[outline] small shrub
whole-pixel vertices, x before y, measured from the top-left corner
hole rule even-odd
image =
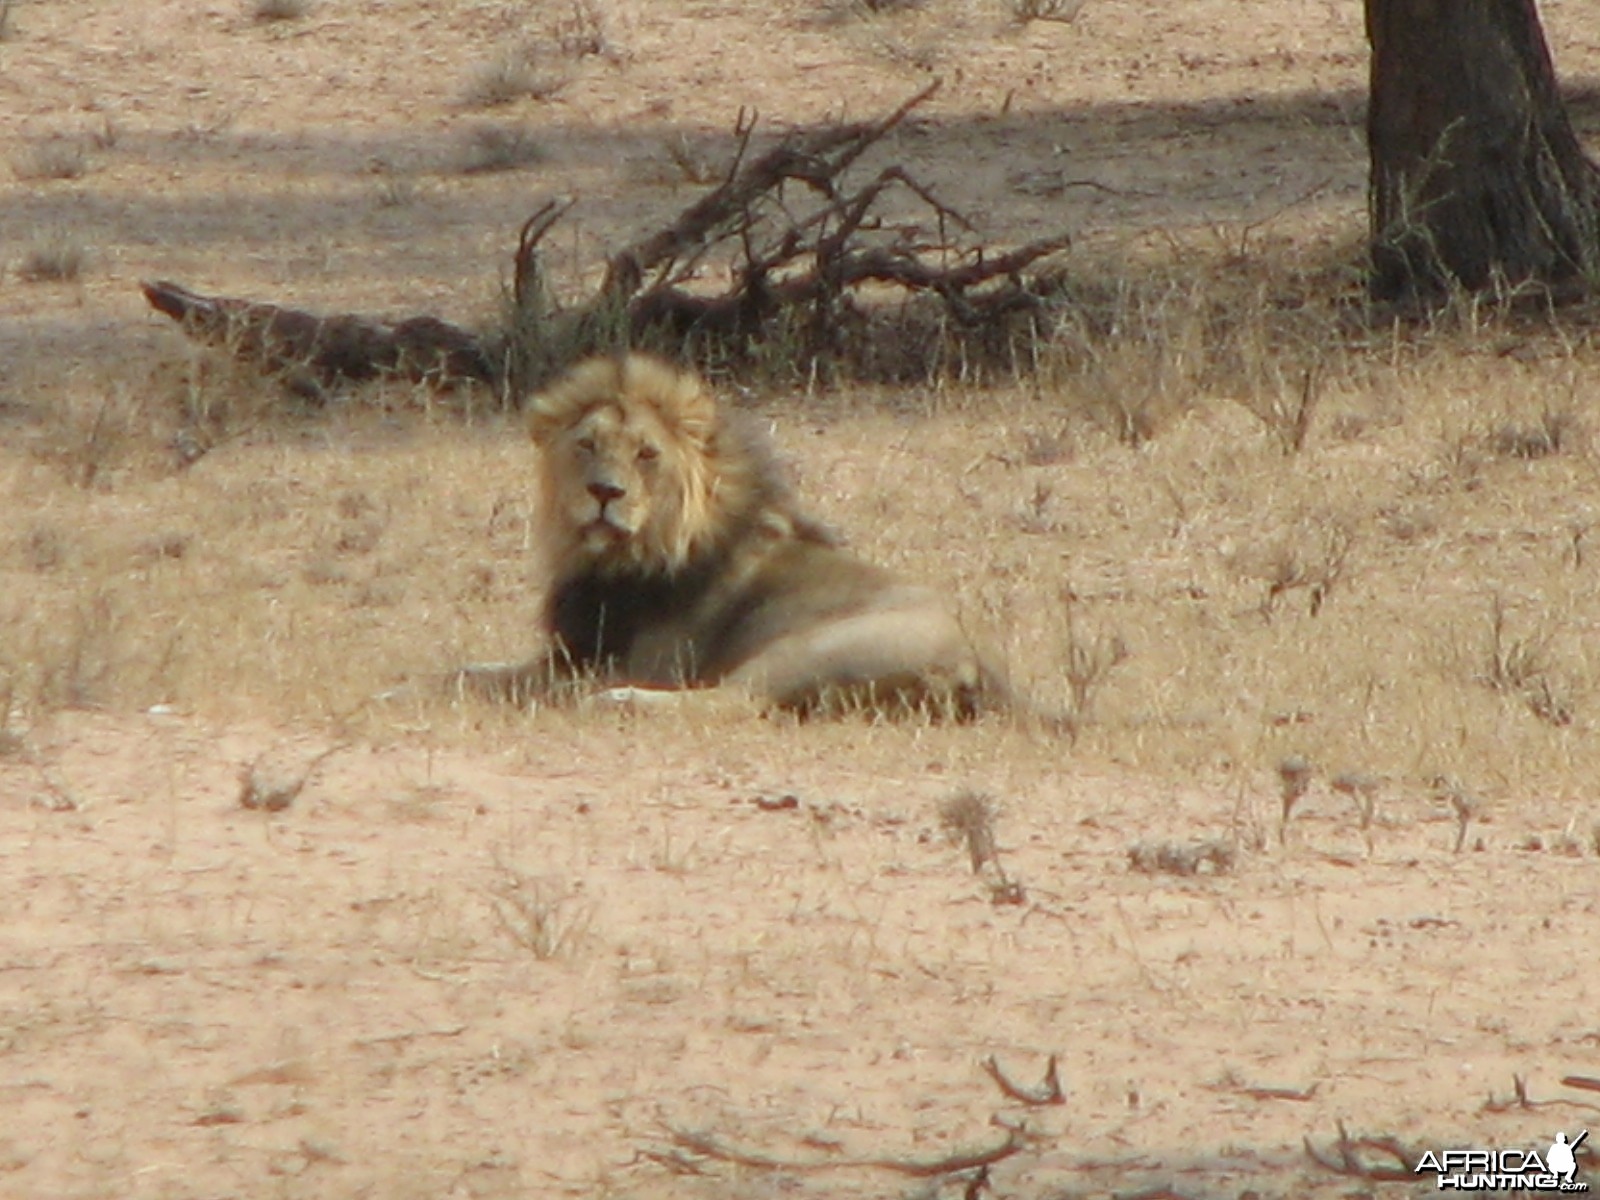
[[[1503,599],[1496,595],[1491,602],[1485,668],[1478,675],[1478,680],[1491,690],[1520,699],[1536,718],[1556,727],[1565,727],[1571,724],[1575,715],[1572,702],[1563,689],[1552,681],[1549,664],[1549,637],[1540,635],[1513,637],[1507,629],[1507,615]]]
[[[254,0],[251,12],[252,18],[259,23],[273,23],[299,20],[309,15],[312,9],[311,0]]]
[[[67,180],[80,178],[87,172],[89,165],[87,152],[81,143],[66,138],[55,138],[34,144],[12,161],[13,172],[20,179],[27,181]]]
[[[1121,635],[1085,634],[1078,629],[1069,609],[1069,616],[1064,654],[1066,660],[1064,672],[1070,692],[1070,717],[1075,728],[1088,718],[1095,698],[1115,669],[1127,661],[1131,652]]]
[[[997,905],[1012,905],[1026,902],[1025,890],[1020,882],[1009,877],[1001,862],[994,828],[996,815],[994,803],[988,795],[967,789],[944,800],[939,807],[939,820],[948,837],[967,848],[973,874],[983,880],[988,887],[991,901]]]
[[[604,15],[596,0],[573,0],[569,16],[556,20],[554,28],[554,39],[561,52],[571,58],[609,55],[612,49],[605,27]]]
[[[527,130],[517,127],[488,125],[478,127],[471,132],[466,159],[461,168],[464,174],[500,172],[520,169],[544,158],[544,151],[534,140]]]
[[[87,252],[83,245],[64,232],[48,235],[27,250],[17,267],[18,277],[27,282],[71,282],[80,278],[87,260]]]
[[[1011,0],[1011,14],[1016,21],[1023,24],[1035,21],[1054,21],[1068,23],[1074,22],[1087,0]]]
[[[500,927],[516,944],[529,952],[539,961],[573,957],[588,940],[594,917],[594,907],[582,894],[581,889],[554,878],[533,876],[503,862],[497,862],[498,876],[489,889],[490,907]]]
[[[1546,408],[1533,425],[1508,423],[1493,432],[1489,439],[1491,449],[1497,456],[1531,461],[1558,455],[1573,448],[1579,440],[1583,431],[1582,423],[1571,410]]]
[[[483,65],[475,72],[462,93],[461,102],[468,108],[483,109],[504,106],[525,98],[549,99],[570,82],[570,76],[564,72],[550,69],[539,62],[536,53],[528,49],[507,52],[491,62]]]
[[[1309,616],[1318,616],[1328,596],[1345,574],[1354,540],[1354,533],[1351,527],[1337,520],[1306,521],[1270,549],[1264,568],[1267,591],[1260,607],[1261,614],[1270,618],[1281,598],[1291,591],[1303,589],[1307,592]]]

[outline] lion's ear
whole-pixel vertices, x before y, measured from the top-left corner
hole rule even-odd
[[[531,409],[528,422],[528,431],[534,446],[543,447],[548,445],[559,430],[562,423],[547,411],[541,410],[536,403]]]

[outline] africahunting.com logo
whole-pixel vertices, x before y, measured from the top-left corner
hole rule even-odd
[[[1456,1149],[1425,1152],[1415,1168],[1415,1174],[1436,1173],[1438,1190],[1548,1192],[1568,1193],[1589,1191],[1588,1183],[1575,1178],[1577,1167],[1575,1153],[1589,1135],[1586,1129],[1569,1142],[1565,1133],[1557,1133],[1554,1141],[1542,1155],[1537,1149]]]

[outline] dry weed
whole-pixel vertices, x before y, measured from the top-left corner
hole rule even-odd
[[[1551,635],[1546,632],[1517,638],[1508,631],[1506,606],[1503,597],[1496,595],[1490,601],[1489,629],[1485,650],[1486,663],[1476,678],[1494,692],[1520,699],[1534,716],[1554,726],[1562,727],[1572,724],[1575,707],[1566,690],[1552,679],[1550,661]]]
[[[1079,629],[1072,606],[1069,602],[1066,619],[1065,642],[1063,648],[1065,678],[1069,693],[1068,726],[1079,730],[1088,720],[1096,698],[1114,671],[1128,660],[1130,653],[1127,643],[1121,634],[1087,633]]]
[[[115,472],[145,462],[152,448],[149,436],[149,404],[132,389],[124,386],[108,386],[103,395],[86,397],[78,403],[63,404],[52,413],[52,420],[35,446],[35,455],[58,466],[73,485],[86,489],[106,486]]]
[[[297,21],[307,17],[313,9],[313,0],[253,0],[250,12],[251,18],[258,23],[271,23]]]
[[[963,790],[943,801],[939,807],[940,822],[949,837],[966,847],[973,874],[987,881],[992,901],[997,904],[1011,904],[1023,902],[1024,894],[1021,884],[1009,877],[1001,862],[994,828],[996,815],[992,798],[976,791]]]
[[[1493,431],[1488,440],[1492,452],[1501,457],[1532,461],[1572,451],[1580,445],[1585,432],[1583,422],[1571,408],[1546,406],[1533,424],[1506,423]]]
[[[605,11],[598,0],[572,0],[565,15],[555,19],[552,25],[550,39],[562,54],[570,58],[577,59],[594,56],[603,57],[616,57],[617,51],[609,36]]]
[[[17,276],[25,282],[44,283],[76,282],[81,276],[88,261],[88,251],[79,239],[65,231],[57,231],[43,236],[26,249],[16,268]]]
[[[1345,575],[1355,538],[1353,529],[1342,520],[1324,519],[1303,522],[1277,542],[1270,551],[1265,570],[1267,589],[1260,606],[1261,614],[1271,617],[1281,599],[1290,592],[1303,589],[1307,594],[1309,616],[1318,616],[1330,593]]]
[[[1087,0],[1010,0],[1011,15],[1020,25],[1035,21],[1050,21],[1071,23],[1076,20]]]
[[[501,929],[519,946],[541,961],[574,957],[589,940],[595,913],[593,904],[584,897],[581,887],[553,877],[531,875],[497,859],[495,864],[497,877],[489,889],[490,906]]]
[[[529,130],[518,126],[492,125],[478,125],[468,132],[468,145],[459,170],[464,174],[496,173],[523,169],[543,159],[546,152]]]
[[[527,45],[504,52],[492,61],[476,69],[462,91],[461,102],[467,108],[480,109],[506,106],[522,99],[551,99],[571,82],[571,74],[543,60],[538,45]]]
[[[33,143],[12,160],[12,169],[17,178],[29,182],[63,181],[81,178],[90,168],[89,158],[83,143],[71,138],[52,138]]]

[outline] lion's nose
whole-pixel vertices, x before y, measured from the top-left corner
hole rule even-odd
[[[602,505],[619,498],[625,494],[625,488],[605,479],[588,482],[587,489],[593,498]]]

